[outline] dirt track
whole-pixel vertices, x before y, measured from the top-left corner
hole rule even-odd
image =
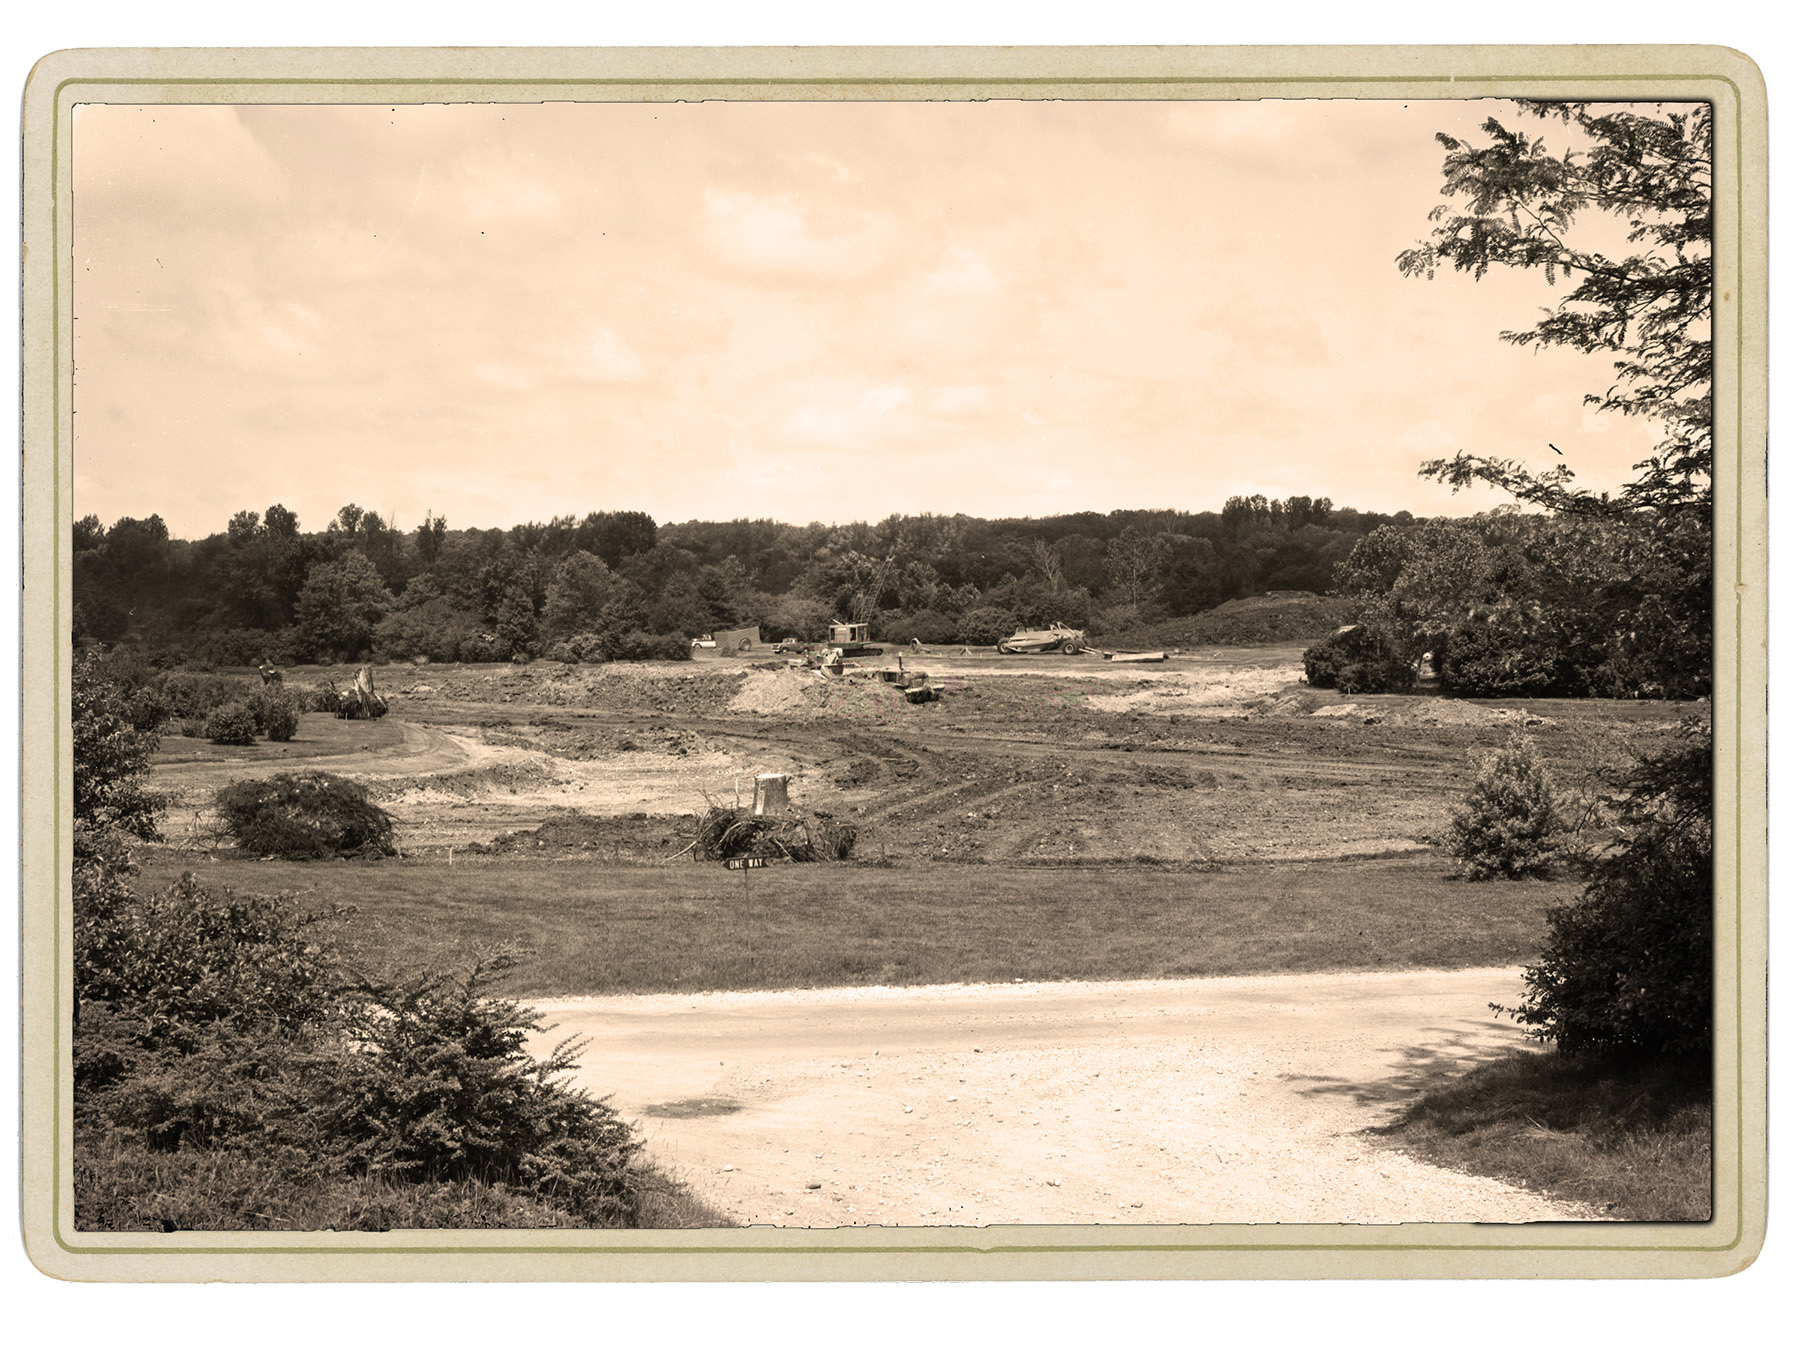
[[[557,1026],[539,1049],[574,1034],[593,1037],[579,1080],[640,1122],[656,1156],[745,1223],[800,1227],[882,1224],[1519,1221],[1584,1217],[1576,1208],[1411,1160],[1365,1135],[1430,1081],[1520,1042],[1514,1026],[1489,1014],[1485,1004],[1517,995],[1516,970],[628,997],[536,1003]]]

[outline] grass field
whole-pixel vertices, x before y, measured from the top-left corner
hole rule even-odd
[[[1711,1089],[1709,1083],[1662,1068],[1618,1070],[1554,1053],[1510,1055],[1423,1095],[1387,1133],[1408,1152],[1440,1165],[1506,1180],[1535,1191],[1600,1207],[1610,1219],[1645,1221],[1704,1221],[1711,1217]]]
[[[520,857],[311,863],[218,859],[152,850],[143,854],[145,885],[164,886],[190,867],[202,881],[256,892],[301,894],[308,902],[355,905],[345,939],[361,963],[373,969],[453,964],[480,945],[528,952],[506,981],[507,991],[535,996],[1026,980],[1146,978],[1368,969],[1477,967],[1521,962],[1535,955],[1545,909],[1563,887],[1536,882],[1474,884],[1448,879],[1444,861],[1420,857],[1200,872],[920,864],[887,868],[853,862],[774,867],[745,875],[710,866],[622,867],[595,860],[535,861]]]

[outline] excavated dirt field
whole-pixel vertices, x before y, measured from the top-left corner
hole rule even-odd
[[[871,674],[894,655],[837,678],[794,670],[773,654],[690,663],[382,667],[374,675],[392,713],[369,724],[307,714],[293,743],[235,749],[165,737],[150,780],[171,799],[162,824],[172,847],[218,851],[212,794],[230,780],[304,766],[361,780],[394,816],[403,855],[528,852],[542,858],[666,860],[708,804],[746,804],[757,773],[787,773],[794,804],[858,826],[857,858],[1054,867],[1241,871],[1251,891],[1268,864],[1345,861],[1429,852],[1478,755],[1528,731],[1567,778],[1629,753],[1694,709],[1677,704],[1580,701],[1467,702],[1423,694],[1349,699],[1302,685],[1298,645],[1180,654],[1157,666],[1112,665],[1095,656],[1024,658],[952,651],[904,656],[943,688],[941,700],[912,706]],[[781,1224],[1566,1218],[1561,1206],[1405,1159],[1359,1134],[1420,1085],[1409,1073],[1442,1073],[1519,1040],[1484,1004],[1517,995],[1516,971],[1475,976],[1405,974],[1205,980],[1197,987],[1094,983],[1019,988],[584,999],[549,1003],[562,1031],[598,1035],[582,1076],[648,1127],[658,1155],[747,1222]],[[286,680],[311,687],[328,671],[300,669]]]
[[[1468,782],[1471,758],[1524,730],[1570,769],[1612,756],[1687,712],[1679,704],[1564,701],[1469,702],[1428,695],[1346,698],[1301,684],[1298,646],[1181,654],[1158,666],[1115,666],[1096,657],[906,654],[905,664],[943,685],[942,700],[914,706],[870,676],[833,678],[793,669],[777,658],[573,667],[554,664],[377,668],[377,684],[393,705],[387,719],[363,724],[308,714],[294,743],[229,750],[191,739],[165,738],[152,779],[172,797],[164,828],[176,846],[216,842],[210,797],[227,780],[301,765],[363,780],[396,818],[403,853],[464,848],[562,823],[535,851],[580,852],[585,839],[604,839],[612,852],[661,843],[668,818],[744,801],[757,773],[787,773],[795,803],[852,817],[865,854],[990,863],[1218,866],[1239,862],[1326,860],[1422,851],[1443,823],[1447,798]],[[288,680],[311,686],[325,670],[301,670]],[[569,833],[569,816],[608,821]]]

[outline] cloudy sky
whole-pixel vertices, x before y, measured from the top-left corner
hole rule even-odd
[[[1528,326],[1555,295],[1540,276],[1401,278],[1393,259],[1423,234],[1441,182],[1437,130],[1468,136],[1496,106],[1481,102],[1120,102],[404,106],[79,108],[75,119],[76,513],[162,515],[178,537],[220,531],[233,511],[283,502],[315,529],[349,500],[414,525],[431,509],[459,528],[633,507],[665,521],[752,516],[837,521],[921,511],[997,516],[1140,507],[1215,508],[1231,493],[1309,494],[1372,510],[1469,511],[1497,501],[1420,482],[1417,463],[1463,449],[1549,463],[1560,446],[1587,484],[1619,484],[1657,430],[1584,409],[1580,396],[1606,384],[1608,359],[1502,345],[1499,330]]]

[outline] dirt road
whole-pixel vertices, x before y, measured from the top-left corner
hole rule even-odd
[[[1583,1217],[1578,1210],[1502,1184],[1418,1163],[1363,1135],[1432,1079],[1521,1042],[1514,1025],[1490,1015],[1485,1004],[1517,996],[1517,971],[1497,970],[593,998],[535,1003],[558,1028],[537,1040],[540,1051],[571,1034],[593,1037],[578,1080],[640,1123],[654,1153],[719,1205],[749,1223],[801,1227],[882,1224],[1517,1221]]]

